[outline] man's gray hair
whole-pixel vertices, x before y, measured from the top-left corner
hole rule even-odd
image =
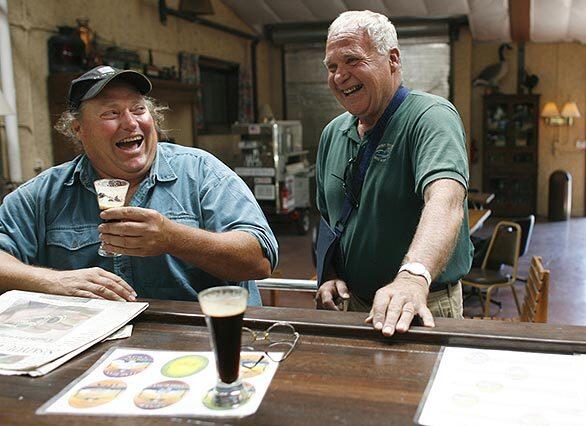
[[[57,131],[65,136],[74,143],[80,143],[73,129],[73,122],[76,120],[80,120],[83,111],[84,103],[83,101],[78,110],[67,110],[62,113],[54,127]],[[170,131],[162,127],[164,120],[164,112],[170,109],[168,106],[162,105],[156,102],[156,100],[150,97],[144,96],[146,106],[153,118],[158,135],[159,140],[166,140]]]
[[[352,32],[363,30],[368,34],[377,50],[380,54],[387,54],[391,49],[399,47],[396,30],[394,26],[386,16],[367,10],[362,11],[348,11],[341,14],[331,23],[328,32],[328,39],[341,33]]]

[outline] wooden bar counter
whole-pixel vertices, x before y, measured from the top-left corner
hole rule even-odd
[[[494,321],[436,319],[436,328],[413,327],[409,333],[386,338],[363,323],[364,314],[331,312],[284,308],[249,308],[245,315],[245,325],[255,329],[263,329],[276,321],[289,321],[302,336],[299,345],[288,359],[281,364],[256,414],[239,420],[219,420],[220,424],[269,425],[378,425],[382,424],[411,425],[418,405],[425,389],[441,346],[447,345],[563,353],[586,352],[586,327],[517,323]],[[216,424],[208,419],[155,417],[111,417],[51,415],[37,416],[34,411],[84,372],[110,348],[123,346],[150,349],[183,350],[210,350],[205,321],[197,303],[161,301],[150,301],[150,307],[134,321],[133,335],[127,339],[111,341],[98,344],[52,372],[40,378],[0,376],[0,425],[84,425],[121,423],[125,425],[142,425],[175,423]]]

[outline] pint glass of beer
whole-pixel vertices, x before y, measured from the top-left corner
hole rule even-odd
[[[247,402],[254,393],[254,387],[248,383],[242,382],[239,376],[242,324],[248,297],[248,293],[246,289],[236,286],[222,286],[206,289],[198,294],[199,303],[206,318],[206,322],[210,333],[210,341],[214,352],[219,379],[215,387],[210,390],[206,395],[203,402],[208,408],[224,410],[238,407]]]

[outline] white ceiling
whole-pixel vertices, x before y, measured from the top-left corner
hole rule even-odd
[[[241,18],[260,33],[264,25],[297,22],[328,22],[334,19],[343,11],[368,9],[392,17],[419,17],[428,18],[467,15],[473,38],[478,41],[511,41],[508,0],[221,0]],[[531,0],[531,19],[530,36],[532,42],[551,42],[578,41],[586,44],[586,0]]]
[[[531,41],[540,42],[577,41],[582,43],[586,43],[586,0],[532,0],[531,27]]]

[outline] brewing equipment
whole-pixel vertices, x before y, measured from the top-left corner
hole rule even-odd
[[[294,221],[299,234],[306,234],[309,229],[310,186],[308,181],[315,175],[315,165],[310,164],[307,158],[308,151],[303,149],[302,142],[302,126],[300,121],[272,121],[267,123],[249,124],[237,123],[232,126],[233,132],[240,135],[240,140],[238,144],[240,152],[236,161],[235,172],[248,184],[264,212],[269,219],[285,218]]]

